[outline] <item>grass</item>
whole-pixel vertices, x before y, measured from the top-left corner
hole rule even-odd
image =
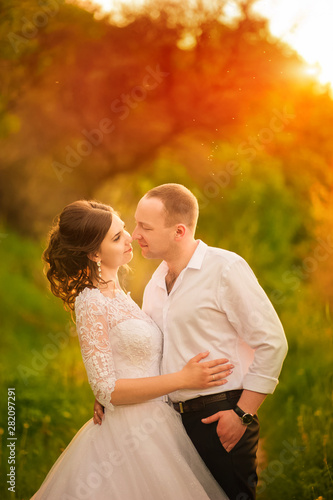
[[[300,500],[333,499],[332,465],[333,459],[333,449],[331,437],[333,433],[332,406],[333,385],[332,346],[332,326],[329,318],[325,317],[324,308],[310,300],[312,291],[307,290],[294,306],[280,315],[285,326],[289,344],[289,350],[280,379],[280,383],[274,395],[269,396],[260,410],[260,416],[262,424],[262,434],[267,455],[267,463],[261,474],[261,482],[258,489],[258,499],[269,500]]]
[[[1,390],[0,409],[0,436],[2,443],[0,451],[1,498],[27,500],[32,496],[61,452],[79,429],[92,415],[93,395],[88,385],[77,338],[70,326],[69,314],[62,310],[61,303],[48,292],[40,258],[42,247],[9,232],[0,244],[0,259],[7,264],[0,269],[0,314],[2,319],[0,375],[4,383]],[[330,319],[323,305],[316,303],[309,288],[304,287],[302,293],[288,303],[280,313],[289,340],[289,351],[280,379],[280,383],[273,396],[269,396],[260,410],[261,434],[266,460],[261,467],[258,500],[333,500],[332,463],[332,387],[333,383],[332,348],[332,328]],[[16,494],[7,491],[8,458],[7,437],[7,390],[14,386],[16,397]]]

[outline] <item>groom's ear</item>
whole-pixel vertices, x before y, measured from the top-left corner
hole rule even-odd
[[[176,228],[175,234],[175,238],[178,240],[184,237],[186,233],[186,226],[182,224],[178,224]]]

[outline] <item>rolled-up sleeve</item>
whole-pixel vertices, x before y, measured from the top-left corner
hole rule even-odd
[[[221,302],[223,302],[223,309],[229,321],[241,339],[254,350],[254,359],[243,379],[243,388],[248,390],[266,394],[273,393],[278,383],[278,379],[288,348],[287,342],[283,327],[275,310],[269,299],[259,283],[253,272],[246,262],[241,258],[234,262],[230,266],[223,274],[221,282]]]

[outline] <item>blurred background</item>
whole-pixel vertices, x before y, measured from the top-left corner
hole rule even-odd
[[[332,500],[332,422],[333,190],[333,103],[332,99],[333,65],[331,55],[333,8],[328,0],[313,2],[255,0],[120,2],[78,3],[61,0],[0,0],[0,139],[0,253],[1,375],[0,430],[1,498],[28,499],[36,491],[53,463],[81,426],[92,416],[94,398],[87,381],[77,338],[68,314],[48,290],[41,257],[53,219],[66,204],[83,197],[111,204],[120,213],[130,231],[134,228],[133,216],[138,199],[151,187],[166,182],[183,183],[197,195],[201,211],[197,236],[209,244],[237,252],[247,260],[281,317],[290,346],[278,387],[260,409],[261,430],[259,500]],[[143,290],[158,262],[144,261],[135,243],[135,256],[125,286],[140,305]],[[9,492],[7,388],[15,388],[16,446],[16,493]]]

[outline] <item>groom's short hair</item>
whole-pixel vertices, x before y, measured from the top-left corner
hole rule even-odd
[[[165,208],[166,214],[165,223],[167,227],[171,226],[178,223],[182,223],[191,229],[194,233],[198,219],[199,211],[198,200],[190,190],[181,184],[171,183],[167,183],[153,188],[146,193],[145,198],[157,198],[161,200]]]

